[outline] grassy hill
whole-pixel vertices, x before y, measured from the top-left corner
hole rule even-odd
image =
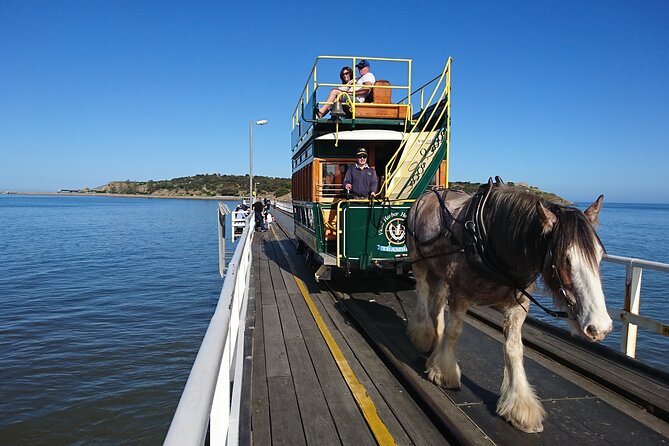
[[[213,174],[200,174],[194,176],[174,178],[170,180],[150,180],[145,182],[131,181],[119,181],[111,182],[93,190],[99,193],[139,195],[168,196],[215,197],[220,196],[239,197],[248,195],[249,175],[244,176]],[[259,176],[253,176],[258,196],[284,197],[290,194],[291,180],[286,178]],[[507,182],[509,186],[521,187],[535,193],[543,199],[562,204],[571,204],[570,202],[552,193],[542,191],[535,187],[522,183]],[[450,187],[456,187],[474,193],[482,183],[463,182],[450,182]]]
[[[115,181],[95,189],[94,192],[114,194],[119,194],[165,196],[184,196],[207,197],[222,196],[235,197],[248,196],[249,186],[249,176],[224,175],[218,174],[200,174],[194,176],[174,178],[170,180],[150,180],[145,182],[131,181]],[[261,176],[254,176],[254,181],[258,195],[280,197],[290,193],[291,179]]]

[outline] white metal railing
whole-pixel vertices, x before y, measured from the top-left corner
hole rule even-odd
[[[293,207],[291,202],[274,201],[274,207],[290,214],[294,213],[293,212]]]
[[[613,255],[605,255],[602,260],[613,263],[626,265],[625,298],[623,310],[609,309],[610,317],[622,321],[621,346],[621,351],[628,356],[634,358],[636,353],[637,327],[641,327],[665,336],[669,336],[669,325],[663,323],[650,318],[639,315],[642,277],[643,268],[664,272],[669,272],[669,264]]]
[[[238,444],[238,439],[243,355],[245,320],[251,271],[251,250],[255,224],[254,220],[251,215],[247,217],[245,228],[228,266],[218,303],[195,360],[165,440],[164,445],[175,446],[204,445],[208,426],[211,445]]]

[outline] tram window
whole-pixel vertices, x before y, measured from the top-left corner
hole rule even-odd
[[[343,191],[342,187],[343,181],[346,171],[348,168],[348,164],[332,163],[323,163],[321,166],[321,173],[322,189],[321,196],[326,197],[335,197]]]
[[[313,210],[314,209],[310,208],[308,209],[307,210],[307,224],[308,228],[312,229],[314,228],[313,217]]]

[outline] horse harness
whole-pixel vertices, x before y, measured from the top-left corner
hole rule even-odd
[[[500,177],[495,177],[495,184],[490,177],[488,183],[480,187],[470,200],[465,213],[464,221],[457,219],[446,206],[445,197],[452,190],[447,190],[443,197],[437,190],[433,190],[438,200],[441,210],[440,216],[441,228],[439,234],[423,242],[419,241],[415,232],[407,228],[407,232],[413,236],[420,258],[412,263],[426,260],[431,258],[459,253],[464,253],[468,264],[474,271],[486,279],[509,287],[519,291],[532,302],[552,317],[569,318],[568,312],[550,310],[538,302],[526,289],[531,284],[538,278],[538,273],[522,278],[515,278],[496,260],[489,247],[487,232],[483,217],[486,205],[494,186],[498,184],[504,184]],[[423,257],[419,247],[429,245],[443,237],[449,238],[457,246],[456,250]],[[550,258],[553,273],[559,285],[559,292],[566,300],[566,293],[559,275],[554,264],[552,251],[549,247],[546,256]],[[452,230],[456,224],[462,225],[462,241],[458,240]]]

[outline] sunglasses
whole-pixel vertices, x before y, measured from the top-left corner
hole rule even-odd
[[[359,156],[356,158],[361,159],[367,159],[367,156],[362,155],[364,156]]]
[[[343,75],[341,76],[350,76],[353,74],[349,72],[345,72],[341,74]]]

